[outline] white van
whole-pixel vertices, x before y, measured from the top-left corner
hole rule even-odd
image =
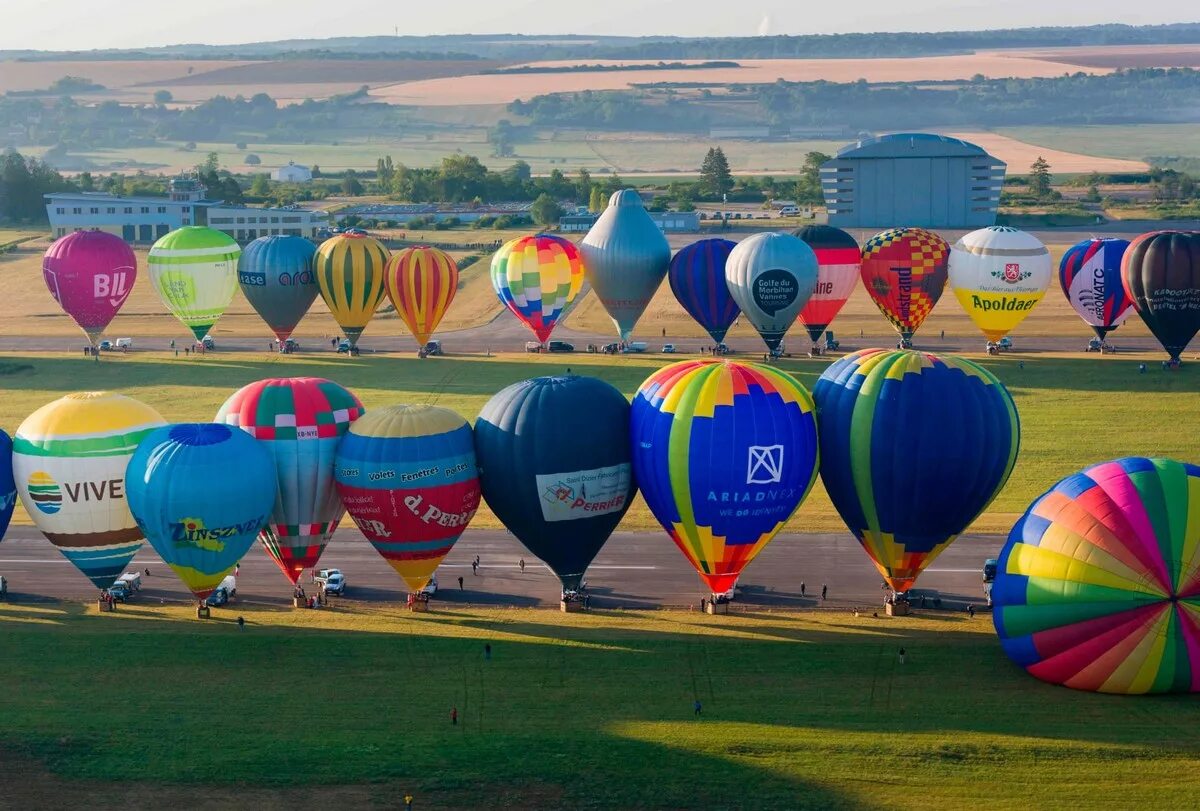
[[[800,210],[797,206],[793,205],[783,206],[778,210],[777,215],[781,217],[799,216]]]
[[[140,590],[142,580],[142,576],[140,572],[127,572],[121,576],[118,580],[126,583],[131,591],[136,591]]]
[[[133,344],[133,339],[129,337],[125,337],[123,338],[116,338],[114,345],[115,349],[119,351],[131,349]]]

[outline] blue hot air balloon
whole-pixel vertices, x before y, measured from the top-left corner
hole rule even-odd
[[[636,491],[632,473],[629,437],[629,405],[622,394],[607,383],[587,376],[541,377],[516,383],[497,393],[483,408],[475,424],[475,443],[483,499],[507,528],[560,577],[565,592],[579,589],[585,571],[629,507]]]
[[[1121,325],[1133,309],[1133,302],[1126,292],[1121,279],[1121,262],[1130,242],[1117,238],[1092,238],[1075,244],[1064,253],[1059,268],[1060,286],[1072,307],[1085,323],[1103,340],[1109,332]]]
[[[313,268],[313,258],[317,249],[311,241],[295,235],[273,235],[256,238],[244,248],[238,261],[238,282],[247,300],[281,342],[286,341],[311,306],[319,291]]]
[[[673,293],[680,304],[712,337],[718,343],[722,343],[729,328],[741,311],[729,292],[725,276],[725,263],[736,242],[719,238],[699,240],[683,248],[672,258],[668,272],[668,280]]]
[[[17,493],[12,464],[12,453],[13,447],[11,439],[4,431],[0,430],[0,541],[4,537],[16,505]]]
[[[156,429],[142,439],[126,470],[126,490],[130,509],[145,537],[160,556],[199,599],[204,600],[236,566],[269,519],[276,493],[275,465],[269,452],[249,434],[222,424],[173,424]]]

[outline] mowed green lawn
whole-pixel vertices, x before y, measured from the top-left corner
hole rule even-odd
[[[397,808],[408,791],[419,808],[923,809],[944,808],[1191,808],[1200,785],[1200,705],[1191,696],[1134,698],[1080,693],[1039,683],[1005,660],[986,616],[925,614],[904,620],[857,618],[839,612],[755,613],[717,617],[681,612],[562,614],[528,609],[455,611],[415,617],[401,612],[351,608],[348,602],[328,611],[219,610],[211,622],[197,622],[183,608],[127,606],[103,617],[74,605],[0,606],[0,639],[5,651],[5,689],[0,692],[0,749],[6,756],[0,786],[13,805],[34,791],[44,807],[69,807],[102,798],[134,798],[150,807],[293,807],[299,804]],[[238,612],[249,620],[243,631],[231,621]]]

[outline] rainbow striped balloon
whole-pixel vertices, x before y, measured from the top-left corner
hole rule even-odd
[[[387,295],[421,347],[428,342],[453,300],[457,290],[459,275],[456,260],[437,248],[420,246],[410,248],[392,256],[388,261],[385,272]]]
[[[994,623],[1006,654],[1036,678],[1082,690],[1127,694],[1200,691],[1200,467],[1169,460],[1133,457],[1102,463],[1065,478],[1035,501],[1014,527],[999,560],[993,591]]]
[[[562,314],[579,293],[584,281],[584,265],[578,248],[568,240],[554,236],[541,234],[517,238],[503,245],[492,258],[490,269],[493,286],[501,302],[534,332],[540,342],[546,342]]]
[[[321,296],[351,345],[355,346],[364,329],[368,325],[385,294],[385,268],[389,255],[387,249],[378,241],[363,234],[347,233],[332,237],[319,245],[314,258],[314,266]]]

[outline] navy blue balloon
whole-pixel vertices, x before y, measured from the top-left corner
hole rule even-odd
[[[672,258],[667,276],[673,293],[683,308],[719,343],[724,341],[727,331],[741,312],[730,293],[725,279],[725,263],[736,243],[725,239],[712,238],[698,241],[683,248]]]
[[[310,308],[319,291],[313,268],[313,260],[316,248],[310,240],[294,235],[272,235],[256,238],[243,249],[238,262],[238,276],[239,284],[248,301],[281,342],[287,339]]]
[[[12,442],[10,438],[4,431],[0,430],[0,540],[2,540],[9,525],[16,504],[17,494],[12,465]]]

